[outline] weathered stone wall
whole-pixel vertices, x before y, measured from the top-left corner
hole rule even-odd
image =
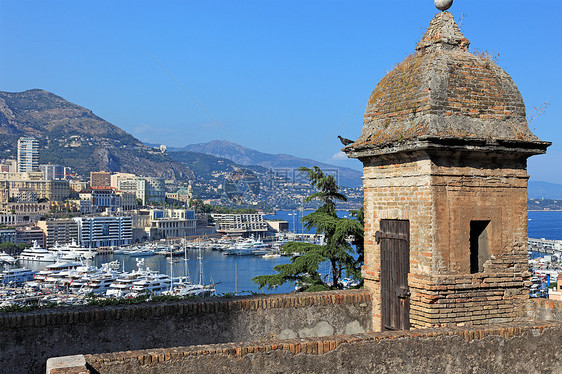
[[[425,329],[419,330],[332,336],[321,338],[309,338],[278,341],[237,343],[146,350],[94,355],[73,358],[75,363],[82,361],[82,365],[54,370],[49,374],[92,373],[218,373],[372,373],[524,373],[562,373],[562,353],[558,348],[562,342],[562,323],[547,324],[491,325],[486,327]]]
[[[0,373],[37,373],[45,371],[45,363],[49,357],[94,353],[244,341],[299,338],[337,334],[349,334],[372,331],[369,314],[372,307],[370,295],[364,290],[326,292],[209,299],[204,300],[161,303],[148,303],[128,306],[64,308],[23,313],[0,314]]]
[[[562,322],[562,301],[557,301],[546,299],[540,299],[530,299],[527,304],[527,308],[528,318],[532,321],[558,321]]]
[[[527,226],[526,195],[527,177],[524,160],[502,155],[491,155],[483,153],[419,151],[364,159],[365,224],[365,264],[363,271],[367,288],[373,292],[374,305],[373,324],[376,331],[380,330],[380,247],[375,241],[375,233],[380,228],[380,219],[393,219],[410,220],[410,272],[408,278],[411,293],[410,322],[413,327],[422,327],[462,323],[476,324],[509,322],[525,314],[525,301],[528,297],[525,287],[530,275],[527,268]],[[470,260],[470,221],[490,221],[488,230],[490,257],[483,265],[483,270],[471,275]]]

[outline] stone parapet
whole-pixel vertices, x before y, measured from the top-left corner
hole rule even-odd
[[[349,290],[345,291],[332,291],[312,293],[304,293],[250,296],[229,298],[216,298],[160,303],[149,303],[100,307],[91,306],[75,307],[67,307],[55,309],[46,309],[29,312],[0,314],[0,330],[9,328],[32,327],[103,321],[113,321],[124,319],[144,318],[148,316],[155,317],[173,314],[178,315],[209,314],[227,311],[251,311],[318,306],[325,306],[337,304],[353,304],[370,303],[370,294],[363,290]]]
[[[47,358],[51,357],[130,350],[260,340],[295,338],[372,331],[371,319],[369,313],[372,307],[370,294],[364,290],[349,290],[324,292],[251,296],[231,298],[218,298],[104,307],[89,306],[56,308],[23,313],[10,313],[0,314],[0,373],[28,372],[44,372]]]
[[[258,373],[262,374],[283,372],[306,373],[338,373],[377,372],[394,373],[417,372],[467,373],[480,372],[484,373],[501,372],[524,373],[556,373],[562,371],[562,357],[558,350],[551,348],[562,344],[562,323],[523,323],[510,325],[500,324],[483,327],[438,328],[404,331],[359,334],[259,342],[232,343],[163,349],[153,349],[84,356],[88,368],[94,373],[196,373],[207,372]]]

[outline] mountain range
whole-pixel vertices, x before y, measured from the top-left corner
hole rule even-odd
[[[540,181],[529,181],[528,188],[528,198],[537,199],[562,199],[562,185],[548,182]]]
[[[257,151],[230,141],[222,140],[214,140],[207,143],[192,144],[181,148],[168,147],[169,153],[184,151],[202,153],[225,159],[230,160],[240,165],[256,165],[280,173],[287,173],[292,176],[292,171],[300,167],[308,167],[317,166],[327,172],[331,172],[337,174],[338,184],[347,187],[362,187],[362,172],[348,168],[336,166],[309,159],[301,158],[287,154],[272,154]]]

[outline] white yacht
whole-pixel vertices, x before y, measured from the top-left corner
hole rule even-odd
[[[67,270],[76,269],[85,265],[81,262],[56,262],[55,264],[47,265],[44,269],[49,270],[55,272],[59,272],[65,270]]]
[[[39,261],[44,262],[56,262],[58,258],[57,254],[56,254],[45,249],[38,245],[35,240],[32,247],[23,250],[19,257],[19,260]]]
[[[66,245],[62,246],[57,243],[55,243],[55,245],[49,250],[52,252],[57,254],[61,260],[80,260],[82,257],[82,255],[78,253],[73,251]]]
[[[39,285],[40,288],[49,289],[65,288],[69,286],[70,280],[68,277],[71,270],[63,270],[65,271],[56,272],[46,276],[45,278]]]
[[[115,279],[106,292],[106,296],[111,297],[119,298],[127,296],[131,291],[134,282],[135,282],[139,279],[140,275],[139,273],[133,273],[126,276]]]
[[[281,254],[277,251],[270,251],[270,252],[262,256],[265,259],[270,259],[277,258],[281,257]]]
[[[228,255],[237,255],[241,256],[248,255],[253,255],[254,246],[254,242],[255,243],[253,239],[245,239],[247,240],[240,241],[236,243],[231,247],[223,251],[223,254]]]
[[[84,247],[78,244],[74,240],[69,244],[67,244],[63,245],[65,251],[68,251],[76,253],[82,256],[87,259],[91,259],[97,255],[97,250],[94,248],[90,248]]]
[[[72,276],[71,275],[71,280],[69,283],[69,292],[73,294],[82,294],[83,292],[82,293],[83,288],[85,288],[93,275],[91,274],[83,274],[76,278]]]
[[[169,276],[164,274],[155,274],[157,273],[144,277],[143,277],[133,282],[129,296],[134,297],[139,296],[145,294],[157,295],[162,293],[170,289],[171,284],[171,280]]]
[[[71,281],[70,276],[72,274],[79,268],[84,267],[84,264],[80,262],[58,262],[48,266],[44,269],[37,273],[38,274],[34,278],[36,282],[40,282],[39,286],[42,288],[48,288],[67,287]]]
[[[127,296],[131,291],[133,283],[152,274],[149,268],[145,267],[144,258],[136,258],[137,269],[130,273],[124,273],[119,277],[115,279],[106,292],[106,296],[119,298]]]
[[[18,261],[17,260],[17,259],[8,254],[4,252],[0,252],[0,263],[4,263],[13,264]]]
[[[270,253],[271,251],[271,245],[267,244],[260,240],[258,240],[253,243],[252,248],[252,254],[256,256],[262,256]]]
[[[48,288],[53,286],[53,279],[50,279],[48,284],[45,283],[49,277],[53,277],[54,275],[59,273],[63,271],[69,273],[79,267],[83,266],[83,264],[79,262],[55,262],[57,263],[48,265],[43,269],[35,273],[31,282],[30,280],[30,286],[35,287],[44,288]]]
[[[96,277],[92,277],[83,288],[82,288],[80,292],[86,294],[93,293],[97,295],[101,295],[106,293],[110,287],[113,282],[117,279],[118,275],[117,273],[109,272]]]
[[[89,281],[97,276],[102,274],[103,271],[96,267],[92,266],[81,266],[70,272],[68,276],[69,283],[68,284],[68,288],[69,292],[75,294],[79,294],[81,289],[86,286]]]
[[[188,282],[182,282],[176,283],[174,282],[171,291],[170,289],[163,292],[162,293],[166,295],[179,296],[209,296],[213,295],[216,291],[214,285],[208,285],[192,284]]]
[[[133,250],[125,253],[128,255],[134,257],[148,256],[152,256],[156,254],[155,253],[152,249],[146,248],[140,248],[142,249]]]

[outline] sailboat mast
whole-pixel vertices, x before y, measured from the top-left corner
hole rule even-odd
[[[173,288],[173,263],[172,248],[170,247],[168,247],[170,254],[170,261],[169,259],[170,265],[170,292],[172,292]]]
[[[199,275],[199,285],[203,285],[203,271],[202,256],[201,247],[201,243],[199,243],[198,250],[198,256],[200,272]]]
[[[187,280],[187,282],[191,282],[191,281],[189,274],[189,266],[187,266],[187,246],[185,243],[185,239],[183,239],[183,269],[185,277]]]

